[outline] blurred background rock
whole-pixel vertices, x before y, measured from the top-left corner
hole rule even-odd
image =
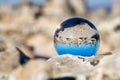
[[[98,52],[98,54],[103,53],[109,51],[113,51],[119,49],[120,49],[120,0],[100,0],[96,1],[92,0],[0,0],[0,75],[2,71],[3,72],[9,73],[10,72],[19,65],[17,61],[18,61],[18,56],[17,54],[13,55],[15,53],[17,53],[14,49],[13,47],[18,47],[29,56],[31,57],[35,55],[52,56],[56,56],[57,54],[54,48],[53,41],[53,36],[56,29],[59,24],[64,20],[71,17],[81,17],[86,18],[95,24],[95,25],[98,29],[100,33],[101,39],[100,48]],[[8,65],[7,63],[11,64],[8,66],[11,68],[3,67],[4,64],[4,66]],[[13,53],[11,57],[9,53]],[[5,57],[4,58],[4,59],[1,58]]]

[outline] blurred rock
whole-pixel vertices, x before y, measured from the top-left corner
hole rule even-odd
[[[120,5],[120,1],[118,0],[119,1],[115,0],[117,1],[113,4],[112,9],[113,7],[112,16],[115,17],[120,16],[120,8],[119,10]]]
[[[62,0],[58,1],[54,0],[46,0],[48,1],[45,5],[43,11],[43,13],[47,16],[51,17],[52,18],[56,18],[54,17],[58,18],[62,18],[67,17],[73,15],[85,15],[86,11],[85,5],[85,1],[83,0]]]
[[[67,16],[66,12],[67,14],[68,12],[68,10],[66,8],[67,4],[66,6],[66,0],[58,0],[60,1],[52,0],[48,0],[48,1],[45,5],[43,12],[44,12],[44,15],[54,17],[52,18],[56,17],[57,18],[58,17]]]
[[[7,48],[5,51],[0,52],[0,74],[9,74],[15,69],[19,66],[19,59],[17,51],[13,48],[15,47],[11,47],[10,49],[10,46],[8,50]]]
[[[20,67],[15,71],[13,73],[14,76],[16,76],[16,80],[47,80],[51,77],[52,69],[51,68],[46,61],[42,60],[33,60],[29,61],[26,65],[23,66],[25,67]]]
[[[57,52],[55,52],[53,44],[51,40],[48,40],[48,38],[42,35],[38,34],[39,35],[32,36],[32,37],[28,39],[27,44],[31,45],[35,48],[34,53],[35,51],[35,55],[39,55],[48,56],[55,56],[56,54],[55,53]],[[50,52],[51,52],[51,53],[50,54]]]
[[[116,18],[116,19],[103,22],[102,22],[96,26],[98,26],[98,29],[100,32],[101,37],[100,35],[101,39],[101,43],[99,53],[102,53],[115,50],[118,49],[120,49],[120,44],[119,46],[120,42],[120,40],[119,42],[120,38],[119,35],[120,37],[120,33],[119,29],[115,30],[120,24],[120,18]]]
[[[85,1],[83,0],[68,0],[72,8],[74,9],[74,15],[84,16],[87,12],[87,7],[86,9]],[[70,10],[70,9],[71,8],[67,9]],[[71,13],[73,12],[72,10]],[[66,0],[66,1],[67,1],[67,0]]]

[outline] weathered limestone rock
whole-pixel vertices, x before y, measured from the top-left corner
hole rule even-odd
[[[96,66],[94,66],[90,65],[89,60],[87,63],[86,61],[84,62],[81,60],[77,58],[70,55],[66,55],[55,57],[52,58],[47,61],[52,65],[53,71],[53,77],[58,77],[73,76],[77,78],[77,80],[79,80],[83,79],[84,76],[84,80],[89,80],[87,79],[92,80],[119,80],[120,78],[120,63],[119,61],[120,57],[119,59],[120,54],[120,50],[116,51],[114,51],[112,55],[106,56],[105,56],[101,59],[99,64]]]

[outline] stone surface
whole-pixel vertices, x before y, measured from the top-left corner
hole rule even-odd
[[[119,80],[120,78],[120,64],[119,62],[120,50],[116,50],[118,51],[114,51],[112,55],[105,56],[101,59],[99,64],[95,66],[93,66],[88,62],[90,61],[85,61],[84,63],[82,59],[78,59],[77,57],[69,55],[64,55],[56,57],[54,57],[48,60],[48,62],[52,65],[53,71],[53,77],[58,77],[73,76],[77,78],[77,80],[89,80],[87,79],[92,80]]]

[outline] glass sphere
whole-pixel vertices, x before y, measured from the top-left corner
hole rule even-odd
[[[96,27],[89,21],[83,18],[71,18],[69,19],[68,19],[62,22],[57,29],[54,35],[54,44],[55,48],[59,55],[67,54],[71,54],[76,56],[80,56],[87,57],[94,56],[96,53],[99,47],[99,43],[100,37],[99,39],[99,34]]]

